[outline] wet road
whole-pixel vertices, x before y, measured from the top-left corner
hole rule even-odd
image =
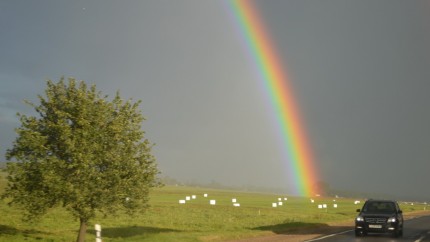
[[[405,221],[404,226],[404,232],[403,236],[398,238],[394,238],[389,235],[385,235],[371,234],[367,236],[363,237],[355,237],[354,230],[345,231],[338,234],[334,234],[311,240],[308,240],[308,242],[314,241],[317,242],[328,242],[361,241],[371,242],[378,241],[378,242],[385,241],[401,241],[422,242],[426,241],[430,242],[430,216],[422,216],[424,217],[419,217]]]

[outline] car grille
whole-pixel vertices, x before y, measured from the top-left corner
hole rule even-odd
[[[375,224],[383,224],[387,222],[387,218],[365,218],[365,222]]]

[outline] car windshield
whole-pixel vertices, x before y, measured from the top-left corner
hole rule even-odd
[[[363,210],[364,212],[375,213],[393,213],[396,211],[395,206],[396,205],[392,202],[381,202],[373,201],[371,202],[367,202]]]

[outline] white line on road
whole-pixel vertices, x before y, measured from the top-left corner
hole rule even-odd
[[[342,234],[347,233],[355,230],[346,230],[348,231],[343,231],[338,233],[332,234],[325,236],[314,239],[304,241],[306,242],[309,242],[316,241],[331,237]]]
[[[427,235],[423,235],[418,239],[413,242],[421,242],[426,236]],[[427,234],[430,234],[430,231],[428,231]]]
[[[422,236],[417,240],[413,241],[416,242],[422,242],[420,241],[426,237],[424,235]]]

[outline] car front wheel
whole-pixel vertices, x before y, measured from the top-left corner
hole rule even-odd
[[[398,237],[402,237],[403,235],[403,228],[399,228],[393,232],[393,237],[397,238]]]

